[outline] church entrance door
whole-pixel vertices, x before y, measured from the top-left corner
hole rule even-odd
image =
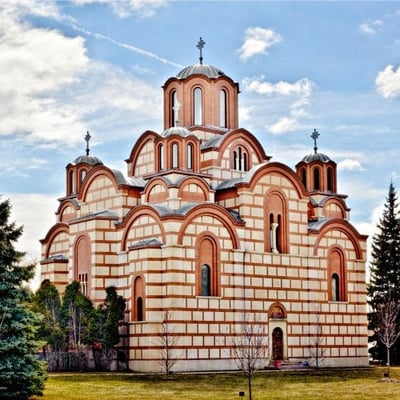
[[[278,327],[273,330],[272,335],[272,354],[273,360],[283,360],[283,332],[281,328]]]

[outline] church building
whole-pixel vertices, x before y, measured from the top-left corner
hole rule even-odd
[[[309,155],[301,155],[294,169],[271,158],[254,134],[239,126],[238,115],[239,85],[217,67],[203,63],[202,50],[205,43],[201,39],[197,46],[200,51],[200,63],[186,67],[165,82],[163,89],[164,128],[161,133],[149,130],[142,133],[127,156],[125,173],[111,168],[90,153],[88,132],[86,153],[66,166],[66,193],[59,201],[55,223],[42,240],[41,280],[48,279],[63,293],[66,285],[75,280],[80,282],[82,292],[96,304],[103,302],[106,287],[113,286],[127,301],[126,322],[122,348],[126,351],[130,370],[158,373],[163,346],[161,333],[166,326],[173,341],[170,349],[176,360],[174,371],[236,370],[234,346],[245,325],[258,325],[257,334],[264,337],[266,346],[264,362],[265,368],[277,359],[291,365],[306,361],[311,362],[318,356],[326,367],[368,366],[365,262],[366,258],[366,236],[359,234],[351,223],[345,195],[337,193],[337,164],[317,148],[318,131],[311,132],[314,147]]]

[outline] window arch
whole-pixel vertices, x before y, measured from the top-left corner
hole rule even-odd
[[[227,93],[225,89],[221,89],[220,92],[220,125],[222,128],[226,128],[227,126]]]
[[[328,256],[328,297],[329,301],[347,301],[346,277],[346,273],[345,258],[343,252],[338,248],[334,248],[329,251]]]
[[[202,99],[202,91],[200,87],[196,87],[193,92],[193,108],[194,116],[193,114],[194,120],[194,125],[201,125],[202,123],[203,118]]]
[[[218,243],[214,237],[207,233],[208,234],[201,235],[196,244],[197,261],[196,286],[196,294],[199,296],[220,296],[220,289],[219,256]]]
[[[179,164],[179,148],[177,143],[175,142],[176,143],[172,143],[171,148],[172,160],[171,164],[171,168],[178,168]]]
[[[133,321],[141,322],[145,320],[145,313],[144,282],[142,277],[139,276],[134,279],[133,285],[132,302],[132,313],[131,317]]]
[[[289,244],[288,243],[288,232],[287,209],[287,201],[283,194],[279,192],[274,191],[266,195],[264,202],[264,215],[265,237],[265,251],[273,253],[288,253]]]

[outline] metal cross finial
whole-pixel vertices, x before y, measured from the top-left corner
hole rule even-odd
[[[204,47],[204,46],[206,43],[202,38],[201,36],[200,39],[196,46],[200,51],[200,58],[199,56],[200,64],[202,64],[203,63],[203,59],[202,50]]]
[[[311,137],[314,141],[314,153],[316,154],[318,149],[317,144],[317,140],[320,135],[316,129],[314,129],[313,134],[312,132]]]
[[[84,141],[85,139],[87,145],[86,146],[86,155],[89,155],[90,150],[89,145],[90,140],[91,138],[91,134],[90,136],[89,131],[87,131],[87,133],[84,138]]]

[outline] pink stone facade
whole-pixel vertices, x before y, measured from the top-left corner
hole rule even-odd
[[[56,284],[61,293],[72,280],[79,280],[83,291],[97,304],[104,299],[106,287],[113,285],[127,301],[126,324],[121,346],[126,352],[131,370],[159,372],[162,347],[160,336],[162,323],[167,319],[169,333],[175,338],[171,356],[178,359],[174,367],[175,371],[236,369],[232,348],[244,321],[259,325],[267,346],[263,363],[266,367],[276,359],[283,359],[286,363],[312,362],[316,331],[322,330],[323,366],[368,366],[365,270],[366,239],[350,224],[346,196],[337,193],[336,163],[317,151],[301,160],[294,169],[278,162],[271,162],[257,138],[250,132],[238,126],[238,84],[215,67],[199,64],[167,80],[164,86],[164,129],[162,133],[146,131],[138,139],[128,157],[126,174],[109,168],[97,158],[89,155],[79,157],[66,167],[66,195],[60,200],[56,223],[42,240],[41,277]]]

